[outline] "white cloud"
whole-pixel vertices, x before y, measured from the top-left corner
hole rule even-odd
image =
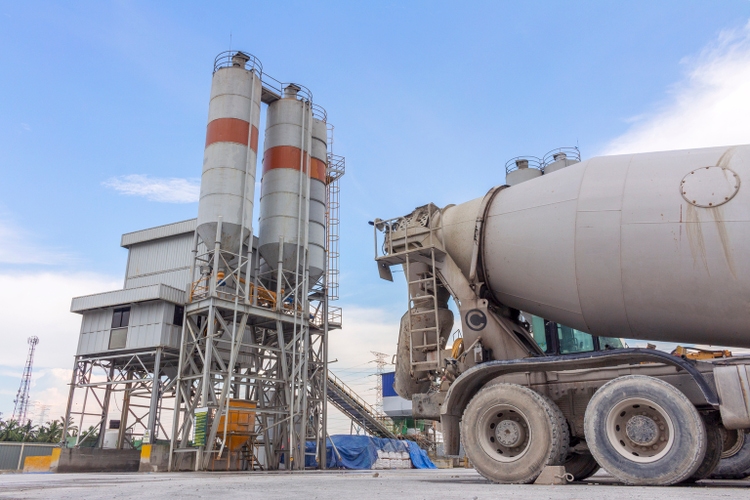
[[[123,176],[110,178],[102,183],[105,187],[113,189],[124,195],[144,197],[149,200],[153,201],[171,203],[192,203],[198,201],[200,192],[200,179],[170,178],[153,178],[147,175],[132,174]]]
[[[55,418],[63,411],[67,395],[67,389],[80,329],[81,316],[70,312],[71,297],[84,295],[121,288],[121,280],[112,277],[88,273],[42,272],[37,273],[3,272],[0,276],[0,303],[2,307],[3,327],[0,332],[0,390],[0,412],[9,416],[13,409],[13,403],[28,350],[27,338],[32,335],[38,336],[40,340],[35,353],[31,398],[53,406]]]
[[[741,144],[750,143],[750,125],[747,118],[750,114],[750,21],[742,28],[722,31],[719,36],[696,56],[683,59],[682,63],[686,68],[685,78],[670,89],[668,99],[654,112],[637,117],[628,131],[610,142],[605,149],[605,154],[615,154]]]
[[[377,383],[373,351],[386,353],[390,355],[395,354],[397,345],[400,316],[383,309],[358,307],[354,305],[341,304],[344,310],[343,329],[331,331],[329,338],[329,361],[339,360],[329,365],[330,370],[368,403],[374,404],[376,396],[375,388]],[[349,433],[350,420],[329,405],[329,434]],[[394,366],[388,365],[384,371],[392,371]]]
[[[74,257],[62,251],[57,251],[54,249],[46,249],[41,245],[32,243],[33,237],[30,233],[7,219],[0,213],[0,240],[2,243],[0,246],[0,264],[31,264],[54,265],[69,263]]]

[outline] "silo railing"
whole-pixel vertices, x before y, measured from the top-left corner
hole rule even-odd
[[[214,63],[214,73],[220,69],[230,67],[240,67],[240,66],[249,71],[255,71],[259,77],[263,75],[262,65],[259,59],[251,54],[243,51],[232,50],[230,51],[225,51],[216,56]]]

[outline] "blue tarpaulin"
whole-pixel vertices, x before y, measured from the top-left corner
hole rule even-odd
[[[419,469],[432,469],[436,468],[425,452],[413,441],[350,435],[335,435],[326,440],[326,456],[327,468],[342,468],[358,470],[371,469],[378,457],[378,450],[399,452],[403,451],[408,452],[413,466]],[[315,442],[307,442],[305,464],[308,468],[317,466],[317,460],[315,454]]]
[[[411,441],[407,441],[409,449],[409,453],[413,466],[418,469],[435,469],[437,468],[428,456],[426,452],[418,446],[415,442]]]

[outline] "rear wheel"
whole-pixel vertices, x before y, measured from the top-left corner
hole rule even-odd
[[[750,435],[743,430],[727,430],[721,460],[710,476],[713,479],[741,479],[750,476]]]
[[[567,453],[569,437],[567,425],[559,409],[548,399],[528,388],[513,384],[498,384],[485,387],[478,392],[466,407],[462,422],[462,439],[467,456],[478,472],[493,482],[504,483],[529,483],[537,478],[546,465],[561,465]]]
[[[706,431],[707,444],[706,451],[703,461],[696,471],[688,478],[687,482],[694,482],[708,477],[717,467],[721,459],[725,435],[724,429],[719,422],[718,417],[708,415],[703,418]]]
[[[574,478],[574,481],[581,481],[595,474],[600,468],[594,457],[589,453],[571,453],[568,457],[564,464],[567,473],[571,474]]]
[[[634,375],[617,378],[607,383],[596,392],[587,406],[584,423],[586,441],[596,461],[613,476],[624,483],[635,485],[670,485],[686,480],[697,471],[705,456],[707,443],[705,427],[701,416],[684,394],[668,383],[651,377]]]

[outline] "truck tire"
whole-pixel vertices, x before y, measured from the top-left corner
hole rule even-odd
[[[729,430],[727,433],[727,439],[724,444],[724,450],[721,461],[710,476],[713,479],[743,479],[750,476],[750,435],[743,430]]]
[[[652,377],[632,375],[617,378],[608,382],[595,392],[586,409],[584,423],[586,441],[596,461],[615,478],[628,485],[672,485],[686,480],[696,472],[705,457],[707,442],[705,426],[699,413],[684,394],[668,383]]]
[[[571,453],[568,457],[564,464],[567,473],[571,474],[574,478],[574,481],[582,481],[596,473],[600,468],[594,457],[589,453]]]
[[[567,455],[569,436],[567,425],[559,409],[550,400],[530,389],[519,385],[503,383],[484,387],[471,399],[464,412],[462,422],[462,440],[467,456],[476,470],[486,478],[497,483],[530,483],[538,477],[546,465],[561,465]]]
[[[704,417],[703,420],[706,431],[707,444],[704,459],[696,471],[685,481],[689,483],[697,481],[707,478],[716,468],[721,460],[724,441],[724,434],[723,429],[717,417]]]
[[[559,449],[559,453],[556,457],[552,457],[550,461],[547,465],[563,465],[568,457],[570,441],[570,429],[564,415],[557,405],[548,396],[540,395],[550,407],[557,420],[560,429],[561,435],[560,439],[563,444]]]

